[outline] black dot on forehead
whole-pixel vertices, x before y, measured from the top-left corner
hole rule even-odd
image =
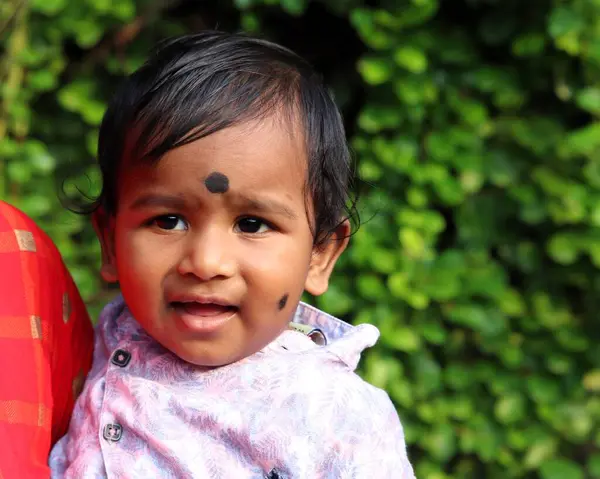
[[[278,308],[279,310],[283,310],[285,307],[287,303],[289,296],[287,293],[279,300],[278,304]]]
[[[211,193],[220,194],[227,192],[229,188],[229,180],[227,176],[221,173],[217,172],[213,172],[205,178],[204,182],[206,187]]]

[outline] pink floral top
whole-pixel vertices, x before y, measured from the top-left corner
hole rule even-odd
[[[291,330],[285,332],[261,351],[236,363],[215,369],[203,368],[184,362],[156,342],[138,325],[120,297],[104,309],[97,327],[93,367],[75,407],[68,434],[56,444],[49,461],[53,478],[216,478],[239,479],[254,478],[284,479],[357,478],[415,478],[407,457],[402,426],[392,403],[385,392],[370,385],[354,373],[362,351],[376,342],[379,332],[373,325],[351,326],[303,303],[299,305],[294,322],[321,328],[329,344],[319,346],[305,334]]]

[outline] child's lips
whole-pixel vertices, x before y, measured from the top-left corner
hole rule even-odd
[[[238,308],[234,306],[211,303],[187,302],[172,302],[171,304],[180,321],[180,325],[184,330],[196,333],[202,333],[206,334],[215,332],[232,319],[236,315]]]
[[[173,303],[176,309],[180,309],[193,316],[206,317],[214,317],[235,311],[237,308],[230,306],[222,305],[211,303],[206,304],[195,302],[186,302],[178,303]]]

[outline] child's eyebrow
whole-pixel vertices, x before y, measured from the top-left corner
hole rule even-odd
[[[296,220],[298,216],[293,210],[286,205],[276,200],[268,198],[258,198],[239,193],[229,193],[229,198],[236,206],[249,209],[258,213],[265,213],[278,214],[286,217],[292,220]],[[147,194],[136,199],[128,208],[135,210],[156,207],[161,207],[169,209],[181,210],[186,208],[187,204],[184,198],[178,196],[159,194]]]
[[[268,213],[281,215],[295,221],[298,217],[297,214],[293,210],[283,203],[271,198],[259,198],[250,196],[237,192],[230,192],[227,199],[231,199],[234,204],[247,208],[258,213]]]
[[[181,196],[176,196],[157,194],[148,194],[138,198],[130,205],[130,209],[136,210],[141,209],[155,207],[163,207],[175,209],[184,209],[186,205],[185,201]]]

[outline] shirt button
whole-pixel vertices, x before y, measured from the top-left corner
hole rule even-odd
[[[103,430],[103,436],[106,441],[111,442],[116,442],[121,439],[123,430],[121,425],[117,424],[107,424]]]
[[[129,363],[131,359],[131,354],[127,351],[121,349],[117,349],[111,358],[111,362],[115,365],[119,366],[120,367],[126,367]]]

